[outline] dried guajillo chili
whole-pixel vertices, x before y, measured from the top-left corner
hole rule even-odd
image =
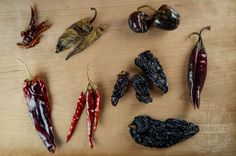
[[[86,96],[84,92],[81,92],[81,94],[78,100],[76,110],[74,114],[72,119],[71,124],[69,131],[67,135],[67,139],[66,141],[67,143],[70,139],[74,131],[76,125],[78,121],[79,120],[85,105],[86,100]]]
[[[49,29],[49,26],[45,21],[41,23],[37,26],[36,23],[36,19],[35,12],[32,6],[31,8],[31,17],[29,25],[27,29],[25,30],[27,31],[22,31],[21,33],[21,37],[23,37],[23,39],[22,43],[17,43],[18,46],[22,48],[29,49],[27,48],[31,48],[33,47],[39,43],[40,35],[43,32]]]
[[[203,88],[207,72],[207,56],[201,35],[204,30],[210,30],[211,27],[209,26],[202,28],[198,34],[198,32],[194,32],[189,35],[190,38],[193,35],[198,35],[198,40],[190,56],[189,60],[188,75],[187,73],[188,79],[188,84],[190,96],[191,100],[193,104],[193,107],[199,109],[200,105],[200,96],[202,89]]]
[[[77,103],[77,107],[72,119],[70,129],[67,136],[67,142],[68,142],[72,135],[76,125],[78,121],[85,106],[86,106],[86,110],[87,130],[88,139],[90,147],[92,148],[94,147],[92,139],[93,132],[96,131],[99,118],[100,108],[100,100],[101,98],[99,90],[98,90],[96,85],[89,79],[89,75],[88,78],[88,85],[86,91],[81,93],[81,94]]]
[[[19,60],[17,60],[23,64],[24,64],[29,76],[29,79],[25,79],[24,84],[23,90],[25,99],[26,99],[29,113],[36,130],[41,139],[44,143],[47,148],[50,152],[54,153],[56,148],[53,132],[52,127],[51,116],[51,112],[48,94],[46,86],[42,79],[40,77],[36,76],[33,77],[29,71],[28,68],[23,61]]]

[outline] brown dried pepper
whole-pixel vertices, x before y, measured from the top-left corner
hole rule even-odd
[[[70,129],[67,135],[67,139],[66,141],[67,143],[70,139],[74,131],[76,125],[78,121],[79,120],[85,105],[86,101],[86,96],[84,92],[81,92],[81,94],[78,100],[76,110],[73,116],[71,123]]]
[[[189,37],[193,35],[198,35],[198,40],[193,50],[189,59],[188,78],[188,84],[191,100],[195,109],[200,107],[200,96],[202,89],[203,88],[207,72],[207,54],[205,50],[201,34],[204,30],[210,30],[211,27],[209,26],[202,28],[198,34],[198,32],[194,32],[189,35]]]

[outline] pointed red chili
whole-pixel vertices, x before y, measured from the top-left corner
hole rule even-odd
[[[67,135],[67,139],[66,141],[67,143],[70,139],[74,131],[75,127],[77,124],[78,120],[79,120],[85,105],[86,101],[86,96],[82,91],[81,94],[78,100],[76,110],[73,116],[71,123],[70,129]]]
[[[210,26],[209,26],[202,28],[200,32],[194,32],[189,35],[189,37],[193,35],[198,35],[198,40],[193,50],[189,59],[188,78],[188,82],[190,97],[192,102],[195,109],[199,109],[200,105],[200,96],[202,89],[203,88],[207,72],[207,54],[205,50],[201,34],[204,30],[210,30]]]
[[[99,117],[100,109],[100,100],[101,102],[100,98],[101,98],[100,93],[97,88],[95,91],[95,100],[96,98],[95,105],[95,113],[93,130],[96,131]]]

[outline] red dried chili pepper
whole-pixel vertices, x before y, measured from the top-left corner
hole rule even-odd
[[[17,43],[17,44],[19,47],[27,49],[33,47],[39,43],[39,35],[43,32],[49,29],[49,25],[47,25],[45,21],[41,23],[37,26],[36,23],[36,19],[33,7],[31,7],[31,17],[29,25],[26,31],[22,31],[21,33],[21,37],[23,37],[23,39],[22,43]]]
[[[70,129],[67,135],[67,139],[66,141],[67,143],[70,139],[74,131],[76,125],[78,121],[79,120],[85,105],[86,101],[86,96],[83,91],[82,93],[81,91],[81,94],[78,100],[76,110],[73,116],[71,123]]]
[[[27,67],[23,61],[19,60],[18,61],[22,63],[23,63],[28,73],[30,78],[25,80],[23,89],[25,100],[26,98],[29,113],[36,130],[41,139],[44,143],[47,148],[50,152],[54,153],[56,147],[53,133],[52,129],[52,125],[50,113],[50,106],[48,96],[48,94],[45,83],[37,76],[33,77],[30,73]]]
[[[202,89],[203,88],[207,72],[207,54],[205,51],[204,45],[202,40],[201,33],[205,30],[210,30],[210,26],[209,26],[202,28],[200,32],[194,32],[189,35],[189,37],[193,35],[198,35],[198,40],[192,52],[189,60],[188,77],[188,83],[191,100],[195,109],[200,107],[200,96]]]
[[[96,98],[95,105],[95,112],[94,123],[93,130],[96,131],[99,117],[100,107],[100,100],[101,98],[100,93],[97,88],[95,91],[95,100]]]

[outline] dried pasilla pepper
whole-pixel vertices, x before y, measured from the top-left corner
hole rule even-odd
[[[130,76],[128,72],[124,71],[122,71],[118,74],[116,84],[115,83],[111,98],[111,102],[113,106],[116,106],[118,103],[120,98],[123,97],[123,96],[129,85],[130,80]]]
[[[91,148],[93,148],[92,136],[94,131],[96,131],[99,117],[100,107],[100,100],[101,98],[100,93],[95,84],[94,84],[88,77],[89,81],[87,88],[85,92],[81,92],[81,94],[77,103],[77,107],[72,119],[70,129],[67,135],[67,142],[69,141],[74,131],[76,125],[78,121],[85,106],[86,106],[86,115],[88,135],[88,140]]]
[[[150,9],[155,11],[155,9],[152,9],[153,8],[147,5],[144,5],[139,7],[138,6],[137,11],[136,11],[131,14],[130,15],[128,19],[128,24],[131,30],[138,33],[143,33],[147,31],[150,27],[152,24],[153,20],[153,16],[152,15],[148,15],[144,12],[140,10],[145,7],[150,8],[152,8]]]
[[[201,35],[204,30],[210,30],[211,27],[209,26],[202,28],[200,32],[194,32],[189,35],[189,37],[193,35],[198,35],[198,40],[190,56],[189,60],[188,75],[187,73],[188,79],[188,84],[190,96],[193,106],[195,109],[200,107],[200,96],[202,89],[203,88],[207,72],[207,56]]]
[[[33,77],[30,73],[26,65],[21,60],[17,60],[22,63],[23,63],[28,73],[29,77],[29,79],[24,80],[24,85],[23,89],[25,100],[26,98],[29,113],[36,130],[41,139],[47,148],[50,152],[54,153],[56,148],[53,132],[52,128],[51,115],[51,110],[48,95],[47,89],[45,83],[37,76]]]
[[[155,86],[159,88],[165,93],[167,93],[168,89],[168,82],[165,74],[161,65],[160,64],[159,60],[155,57],[153,55],[150,50],[146,50],[146,51],[140,54],[135,60],[135,65],[142,69],[145,74],[149,80],[151,80]]]
[[[45,21],[41,23],[37,26],[36,23],[36,18],[35,13],[33,7],[31,7],[31,17],[29,25],[27,29],[25,30],[27,31],[22,31],[21,33],[21,37],[23,37],[23,39],[22,43],[17,43],[18,46],[22,48],[29,49],[27,48],[31,48],[33,47],[39,43],[40,35],[43,32],[49,29],[49,25],[48,24],[47,25]]]
[[[178,119],[171,118],[164,121],[157,120],[153,119],[149,116],[143,115],[144,116],[139,116],[135,117],[131,124],[129,126],[130,130],[129,131],[131,136],[137,144],[139,144],[147,147],[158,148],[162,148],[169,147],[176,144],[177,143],[185,140],[188,139],[193,136],[199,132],[199,127],[193,123]]]
[[[152,98],[150,96],[150,90],[149,85],[145,78],[141,75],[139,74],[134,75],[131,79],[131,81],[132,85],[136,92],[136,98],[141,102],[146,104],[152,102]]]
[[[74,55],[82,51],[95,41],[101,36],[102,36],[104,30],[104,26],[100,25],[98,27],[94,28],[93,28],[92,24],[94,20],[95,20],[97,15],[97,11],[94,7],[90,9],[95,11],[95,12],[94,16],[91,18],[85,18],[73,24],[73,25],[66,29],[66,31],[59,37],[58,42],[56,48],[56,53],[62,52],[63,51],[75,45],[76,45],[76,48],[71,52],[67,55],[66,60],[67,60]]]
[[[154,16],[154,20],[153,24],[158,28],[166,30],[173,30],[177,28],[179,26],[180,22],[180,16],[178,12],[171,7],[165,4],[163,5],[159,8]]]

